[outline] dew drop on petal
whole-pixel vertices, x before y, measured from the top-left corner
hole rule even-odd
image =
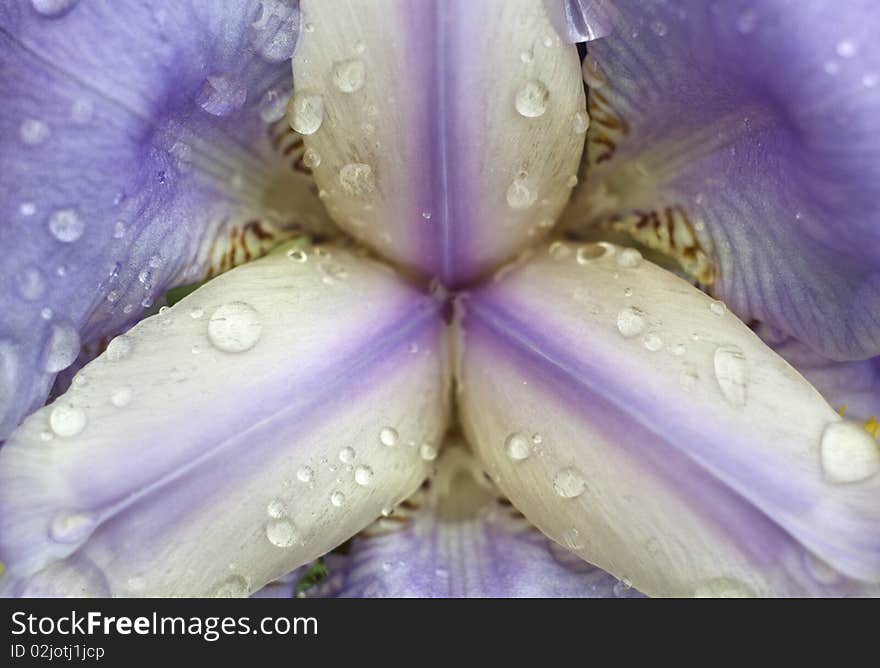
[[[110,400],[113,405],[118,408],[124,408],[130,404],[133,396],[133,392],[132,388],[127,386],[118,389],[112,394]]]
[[[258,313],[252,306],[243,302],[232,302],[217,308],[213,313],[208,323],[208,338],[212,345],[221,351],[235,353],[244,352],[254,347],[260,339],[262,332],[262,324]]]
[[[50,526],[50,536],[55,542],[70,543],[77,542],[86,536],[97,525],[97,518],[92,513],[84,512],[61,512],[53,517]]]
[[[112,340],[106,348],[105,355],[108,360],[115,362],[127,358],[131,353],[133,349],[133,343],[131,338],[126,335],[120,335]]]
[[[351,93],[360,90],[364,85],[366,73],[366,68],[364,62],[359,59],[351,59],[338,62],[333,66],[333,82],[337,89],[345,93]]]
[[[67,403],[58,403],[53,408],[50,414],[49,419],[50,428],[58,436],[66,438],[72,437],[82,432],[87,423],[87,418],[85,412],[79,408]]]
[[[31,4],[36,12],[46,17],[53,18],[58,17],[72,8],[79,0],[31,0]]]
[[[847,420],[841,420],[828,424],[821,437],[820,448],[821,467],[826,479],[833,483],[849,483],[858,482],[874,476],[880,471],[880,446],[868,432],[858,423]]]
[[[589,244],[579,247],[576,253],[576,259],[577,263],[583,265],[588,264],[605,256],[607,252],[607,247],[601,244]]]
[[[422,460],[427,461],[432,461],[436,459],[438,453],[436,449],[429,443],[425,443],[420,446],[419,453]]]
[[[343,463],[348,464],[352,463],[354,460],[356,455],[355,450],[351,447],[344,447],[340,452],[338,456],[340,461]]]
[[[710,310],[714,315],[719,316],[723,316],[726,312],[726,306],[723,302],[717,301],[712,301],[709,306]]]
[[[554,490],[558,496],[567,499],[575,498],[583,494],[586,488],[586,484],[580,472],[573,468],[568,467],[561,470],[554,476],[553,483]]]
[[[662,338],[655,332],[648,332],[642,340],[644,347],[651,352],[659,351],[663,346]]]
[[[63,243],[72,243],[80,239],[83,234],[85,227],[85,223],[79,215],[74,209],[61,209],[54,212],[50,215],[48,223],[50,232],[54,238]]]
[[[386,426],[381,429],[379,433],[379,439],[382,445],[388,447],[392,447],[397,444],[399,437],[397,430],[390,426]]]
[[[35,119],[27,119],[21,123],[19,131],[21,139],[26,145],[35,146],[42,144],[49,138],[50,132],[49,126],[45,122]]]
[[[45,354],[43,369],[50,373],[56,373],[69,367],[76,359],[80,350],[80,337],[75,327],[70,322],[64,323],[54,323],[51,327],[51,332]]]
[[[259,102],[258,107],[259,114],[263,122],[268,124],[277,122],[285,117],[286,112],[290,99],[290,93],[285,89],[279,89],[271,88],[264,93]]]
[[[292,546],[296,543],[297,537],[294,525],[288,519],[278,519],[270,521],[266,525],[266,536],[270,543],[276,547],[281,548],[288,548]]]
[[[367,466],[359,466],[355,472],[355,482],[360,485],[363,486],[369,485],[373,477],[373,470]]]
[[[529,80],[520,87],[516,94],[515,101],[515,107],[519,114],[527,118],[534,118],[542,116],[546,112],[549,95],[549,91],[544,83],[537,80]]]
[[[748,366],[746,358],[743,352],[739,347],[732,345],[721,345],[715,351],[713,360],[715,376],[722,394],[727,402],[734,406],[743,406],[747,403],[748,371]]]
[[[520,175],[513,180],[506,193],[506,200],[508,204],[512,209],[519,210],[527,209],[533,205],[537,199],[538,193],[529,186],[527,179]]]
[[[579,109],[572,117],[572,129],[575,134],[585,134],[589,128],[590,118],[587,112]]]
[[[375,187],[375,183],[372,169],[369,165],[362,163],[349,163],[342,167],[339,172],[338,177],[339,182],[343,189],[348,195],[355,196],[362,196],[371,193]]]
[[[196,97],[196,104],[203,110],[212,115],[220,117],[228,116],[239,110],[244,105],[247,98],[247,90],[245,86],[235,75],[225,73],[209,76],[203,84]]]
[[[313,93],[299,92],[291,98],[287,111],[289,123],[292,129],[304,135],[314,134],[322,125],[324,118],[324,102],[321,96]]]
[[[303,154],[303,164],[310,169],[314,169],[321,165],[322,159],[318,151],[311,147],[308,147]]]
[[[641,334],[645,327],[645,314],[639,309],[632,307],[623,310],[618,313],[617,320],[617,327],[619,332],[626,338],[632,338]]]
[[[341,507],[345,502],[345,496],[342,492],[337,490],[330,494],[330,498],[331,504],[335,507]]]
[[[303,483],[307,483],[311,482],[314,478],[314,473],[312,468],[308,466],[303,466],[296,471],[296,476],[299,481]]]
[[[505,452],[510,459],[516,461],[521,461],[527,459],[530,454],[530,444],[527,438],[522,433],[514,432],[508,436],[505,442]]]
[[[635,268],[642,262],[642,254],[635,248],[625,248],[618,254],[617,261],[618,266],[625,268]]]

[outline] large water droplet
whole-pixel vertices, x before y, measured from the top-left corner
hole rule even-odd
[[[133,349],[133,343],[131,338],[126,335],[121,335],[116,337],[109,343],[105,352],[105,357],[110,361],[116,362],[126,358],[130,355]]]
[[[289,520],[283,519],[277,519],[267,523],[266,528],[266,535],[270,543],[275,546],[281,548],[288,548],[292,546],[296,543],[297,537],[294,525]]]
[[[31,0],[31,4],[35,10],[42,15],[51,18],[55,18],[60,16],[70,10],[79,0]]]
[[[619,332],[626,338],[631,338],[639,335],[645,329],[645,317],[643,312],[637,308],[631,307],[620,311],[617,317],[617,327]]]
[[[339,182],[345,192],[352,196],[362,196],[370,193],[374,190],[375,184],[372,169],[369,165],[362,163],[349,163],[342,167],[339,172],[338,177]]]
[[[72,437],[82,432],[87,423],[87,418],[85,412],[81,409],[68,403],[57,403],[52,409],[49,418],[50,427],[57,436],[64,437]]]
[[[862,481],[876,475],[880,469],[880,447],[871,435],[860,424],[847,420],[843,420],[829,423],[821,436],[820,452],[821,466],[826,479],[834,483],[850,483]]]
[[[67,511],[56,514],[50,523],[50,536],[55,542],[71,543],[79,541],[87,535],[97,525],[97,518],[94,514],[86,512],[65,512]]]
[[[196,104],[209,114],[220,117],[228,116],[241,108],[247,99],[247,90],[244,84],[234,75],[227,73],[209,75],[196,97]]]
[[[541,81],[535,80],[528,81],[517,91],[515,99],[515,107],[519,114],[525,117],[530,118],[540,117],[546,112],[549,95],[549,90]]]
[[[522,433],[514,432],[508,436],[505,442],[505,450],[508,457],[515,461],[521,461],[527,459],[530,454],[530,444],[527,438]]]
[[[324,106],[323,99],[320,95],[306,92],[299,92],[293,96],[288,107],[288,118],[291,128],[303,135],[313,135],[322,125],[324,116]]]
[[[380,430],[379,437],[381,444],[387,447],[392,447],[397,444],[399,437],[398,432],[392,427],[384,427]]]
[[[360,485],[363,486],[369,485],[372,480],[374,474],[372,469],[368,466],[359,466],[355,472],[355,482]]]
[[[571,499],[579,496],[586,490],[586,484],[580,472],[573,468],[568,467],[559,471],[555,476],[553,480],[554,491],[562,498]]]
[[[259,315],[253,307],[243,302],[233,302],[219,307],[213,313],[208,324],[208,337],[211,343],[218,349],[226,352],[237,353],[249,350],[255,346],[262,334],[262,326]]]
[[[44,369],[50,373],[56,373],[69,367],[76,359],[80,350],[80,338],[76,329],[71,323],[54,323],[51,328],[50,336],[44,359]]]
[[[48,222],[50,232],[57,240],[66,243],[71,243],[76,241],[83,235],[85,224],[75,210],[71,209],[61,209],[52,213]]]
[[[363,86],[365,81],[366,69],[364,62],[359,59],[351,59],[335,63],[333,70],[333,81],[336,87],[341,91],[347,93],[351,93],[360,90]]]
[[[739,347],[732,345],[723,345],[716,348],[713,359],[715,375],[723,396],[729,403],[735,406],[744,406],[747,400],[748,368],[747,361],[743,352]]]

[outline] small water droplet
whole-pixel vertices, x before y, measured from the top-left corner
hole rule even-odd
[[[636,248],[626,248],[621,251],[617,257],[617,265],[624,268],[635,268],[642,262],[642,254]]]
[[[237,111],[243,106],[247,98],[247,90],[243,83],[235,76],[229,73],[220,73],[208,77],[203,84],[196,97],[196,104],[207,113],[220,117],[228,116]]]
[[[126,232],[126,228],[125,223],[121,221],[117,221],[114,226],[114,230],[113,237],[115,239],[120,239],[124,236]]]
[[[311,482],[314,478],[314,472],[312,468],[308,466],[303,466],[296,471],[296,476],[299,481],[303,483],[307,483]]]
[[[575,134],[584,134],[589,130],[590,118],[587,112],[579,109],[572,117],[572,129]]]
[[[577,263],[583,265],[588,264],[604,257],[607,252],[607,247],[601,244],[588,244],[586,245],[580,246],[576,252],[576,259]]]
[[[655,352],[661,350],[663,346],[663,341],[659,334],[655,332],[649,332],[644,337],[642,341],[645,348],[651,352]]]
[[[530,445],[528,439],[520,433],[514,432],[508,436],[505,442],[505,451],[509,458],[515,461],[521,461],[527,459],[530,454]]]
[[[546,112],[549,95],[549,91],[544,83],[537,80],[530,80],[523,84],[516,94],[515,101],[515,107],[519,114],[527,118],[534,118],[542,116]]]
[[[345,496],[342,492],[337,490],[332,493],[330,497],[331,504],[335,507],[341,507],[345,502]]]
[[[21,297],[28,301],[33,301],[38,299],[45,293],[46,283],[43,274],[37,267],[27,267],[17,275],[17,282],[18,292]]]
[[[845,58],[851,58],[855,56],[858,50],[857,45],[853,40],[845,39],[837,43],[835,50],[838,56]]]
[[[297,537],[294,525],[288,519],[276,519],[266,523],[266,536],[270,543],[276,547],[283,548],[288,548],[292,546],[296,543]]]
[[[50,373],[56,373],[69,367],[76,359],[80,350],[80,337],[75,327],[70,322],[59,322],[52,325],[43,365],[44,370]]]
[[[286,89],[271,88],[264,93],[259,102],[258,107],[259,114],[263,122],[268,124],[277,122],[285,117],[286,112],[290,99],[290,92]]]
[[[520,59],[522,63],[527,64],[533,62],[534,58],[533,52],[529,50],[524,50],[520,52]]]
[[[519,210],[527,209],[533,205],[537,199],[538,193],[530,187],[526,178],[519,174],[512,182],[507,191],[506,196],[507,203],[512,209]]]
[[[356,455],[355,450],[351,447],[344,447],[340,452],[338,456],[339,460],[343,463],[348,464],[352,463],[354,460]]]
[[[85,412],[81,409],[68,403],[57,403],[53,408],[50,414],[49,419],[50,428],[58,436],[66,438],[75,436],[82,432],[87,423],[87,418]]]
[[[70,543],[77,542],[84,538],[97,525],[97,519],[93,514],[86,512],[69,512],[63,511],[54,516],[50,525],[50,536],[55,542]]]
[[[60,16],[70,10],[79,0],[31,0],[31,4],[36,12],[48,18],[55,18]]]
[[[42,144],[49,138],[50,132],[49,127],[45,122],[35,119],[27,119],[20,124],[20,136],[22,141],[27,145],[34,146]]]
[[[304,263],[308,261],[308,254],[304,250],[300,249],[290,249],[286,252],[286,256],[295,262],[300,263]]]
[[[80,239],[83,234],[85,227],[85,223],[74,209],[61,209],[52,213],[49,219],[48,223],[51,234],[59,241],[66,243],[72,243]]]
[[[324,104],[323,99],[320,95],[306,92],[298,92],[292,97],[288,106],[288,118],[291,128],[303,135],[312,135],[321,127],[324,117]]]
[[[121,335],[116,337],[108,344],[105,355],[108,360],[115,362],[127,358],[131,353],[133,349],[133,341],[128,335]]]
[[[619,598],[628,596],[632,588],[632,583],[630,579],[624,576],[613,586],[612,591],[615,597]]]
[[[586,490],[586,484],[580,472],[573,468],[568,467],[559,471],[554,477],[553,484],[556,494],[563,498],[570,499],[580,496]]]
[[[420,446],[419,453],[421,458],[425,461],[432,461],[436,459],[437,455],[437,451],[430,443],[425,443]]]
[[[218,349],[225,352],[238,353],[247,351],[254,347],[261,337],[263,328],[258,312],[249,304],[242,302],[232,302],[217,308],[212,314],[207,327],[209,341]]]
[[[364,62],[359,59],[350,59],[338,62],[333,67],[333,83],[341,92],[348,93],[356,92],[362,88],[365,82],[366,68]]]
[[[880,446],[868,432],[858,423],[846,419],[829,423],[822,434],[820,445],[820,456],[822,471],[829,482],[842,484],[858,482],[874,476],[880,471]]]
[[[712,313],[717,316],[723,316],[726,312],[726,306],[723,302],[719,301],[713,301],[709,303],[709,308]]]
[[[322,159],[318,151],[311,147],[308,147],[303,154],[303,165],[310,169],[314,169],[321,165]]]
[[[372,169],[369,165],[362,163],[349,163],[342,167],[339,172],[338,177],[339,182],[345,192],[352,196],[362,196],[371,193],[375,187],[375,183]]]
[[[556,241],[551,244],[548,249],[548,252],[551,258],[558,261],[566,258],[571,254],[571,250],[569,246],[562,242]]]
[[[118,408],[122,408],[128,406],[131,402],[133,395],[132,388],[127,386],[118,389],[113,393],[110,400],[113,405]]]
[[[356,483],[362,486],[369,485],[373,477],[373,470],[368,466],[358,466],[354,475]]]
[[[386,426],[381,429],[379,433],[379,439],[381,444],[387,447],[393,447],[398,443],[399,437],[397,430],[390,426]]]
[[[713,359],[715,374],[721,392],[727,402],[735,406],[744,406],[747,401],[748,371],[747,361],[743,352],[739,347],[732,345],[723,345],[716,348]]]
[[[251,25],[252,31],[250,37],[253,47],[261,57],[270,62],[282,62],[289,59],[293,56],[298,40],[301,15],[297,3],[261,0],[261,9],[258,19]]]
[[[644,312],[637,308],[631,307],[620,311],[617,317],[617,327],[619,332],[626,338],[631,338],[640,335],[645,327],[645,317]]]
[[[197,320],[202,318],[204,314],[204,309],[200,307],[194,307],[190,312],[190,318]]]

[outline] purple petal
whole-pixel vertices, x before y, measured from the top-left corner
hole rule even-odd
[[[634,597],[639,595],[630,585],[584,562],[580,558],[546,538],[533,527],[505,500],[499,497],[497,490],[485,477],[481,467],[461,443],[445,444],[433,478],[422,490],[356,537],[346,555],[327,555],[330,579],[307,595],[346,597],[465,597],[469,598],[528,597]]]
[[[278,2],[189,0],[182,2],[68,2],[68,12],[50,13],[53,3],[5,2],[0,9],[0,84],[5,96],[0,121],[0,247],[13,250],[0,257],[2,319],[0,327],[0,364],[4,380],[0,393],[0,439],[6,437],[22,416],[42,404],[57,372],[72,363],[82,343],[94,343],[142,316],[169,286],[192,282],[260,254],[319,210],[308,178],[292,173],[288,161],[273,148],[270,134],[293,151],[292,138],[276,128],[292,86],[289,61],[298,24],[297,3]]]
[[[302,3],[305,32],[293,64],[297,91],[291,110],[291,125],[304,133],[315,164],[315,176],[332,216],[345,229],[397,261],[440,279],[449,288],[486,272],[549,228],[567,200],[582,150],[586,128],[583,91],[575,48],[562,42],[547,19],[541,0],[426,0],[418,2],[314,1]]]
[[[760,320],[795,337],[834,360],[856,359],[880,355],[880,198],[880,134],[876,131],[880,104],[880,46],[875,38],[880,25],[880,12],[871,0],[856,0],[839,5],[818,0],[708,3],[698,0],[668,3],[627,0],[614,3],[619,15],[612,35],[590,43],[583,70],[590,90],[589,174],[567,221],[575,226],[612,227],[676,258],[695,278],[708,285],[743,321]]]
[[[556,243],[552,249],[513,269],[463,303],[458,380],[464,429],[499,486],[536,526],[559,542],[581,540],[577,554],[651,595],[826,595],[876,592],[880,576],[880,448],[860,424],[842,420],[817,392],[729,311],[676,276],[644,260],[633,250],[607,245],[577,247]],[[522,438],[531,439],[528,449],[511,444]]]
[[[586,42],[608,36],[612,31],[616,18],[612,0],[544,0],[547,13],[550,19],[560,36],[568,42]]]
[[[0,451],[0,558],[6,565],[4,589],[26,596],[35,592],[65,594],[87,580],[89,594],[165,596],[246,595],[339,544],[379,516],[381,509],[410,495],[428,472],[415,444],[434,442],[444,433],[448,400],[448,365],[439,303],[413,291],[383,266],[340,249],[319,247],[274,254],[221,275],[164,313],[143,320],[86,367],[68,393],[28,418]]]

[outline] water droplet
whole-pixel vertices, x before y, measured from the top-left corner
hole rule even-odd
[[[60,209],[51,214],[48,223],[51,234],[59,241],[66,243],[71,243],[76,241],[83,235],[85,224],[75,210],[71,209]]]
[[[584,81],[590,89],[599,89],[607,85],[607,79],[602,68],[594,56],[587,54],[582,61],[582,72]]]
[[[277,122],[285,117],[287,107],[290,100],[290,92],[285,89],[277,89],[273,88],[266,91],[261,98],[258,105],[258,112],[263,122],[268,124]]]
[[[53,312],[51,308],[46,307],[40,310],[41,318],[47,321],[53,317]]]
[[[575,134],[584,134],[589,130],[590,118],[587,112],[579,109],[572,117],[572,129]]]
[[[318,151],[310,147],[305,150],[303,157],[303,165],[310,169],[314,169],[320,166],[322,159]]]
[[[93,514],[86,512],[61,512],[54,516],[50,525],[50,536],[55,542],[70,543],[74,543],[86,537],[88,533],[92,531],[97,523],[97,518]]]
[[[521,461],[527,459],[530,454],[530,445],[528,439],[523,435],[516,431],[508,436],[505,442],[505,451],[509,458],[515,461]]]
[[[67,438],[75,436],[81,432],[85,428],[87,421],[86,413],[83,410],[68,403],[58,403],[53,408],[50,414],[49,419],[50,428],[58,436]]]
[[[298,92],[292,98],[288,107],[288,118],[291,128],[303,135],[313,135],[322,125],[324,117],[324,105],[323,98],[319,95],[306,92]]]
[[[630,579],[626,577],[623,577],[613,586],[612,591],[615,597],[619,597],[620,598],[628,596],[632,588],[632,583]]]
[[[109,343],[105,352],[106,358],[110,361],[116,362],[126,358],[130,355],[133,349],[133,341],[128,335],[120,335],[115,338]]]
[[[512,182],[507,191],[506,196],[507,203],[512,209],[519,210],[527,209],[533,205],[537,199],[538,193],[530,187],[525,176],[518,175]]]
[[[342,492],[337,490],[332,493],[330,497],[331,504],[335,507],[340,507],[344,504],[345,500],[345,496]]]
[[[837,44],[835,50],[838,56],[845,58],[851,58],[856,55],[858,49],[857,44],[853,41],[848,39],[844,39]]]
[[[676,344],[672,345],[668,348],[670,354],[674,356],[679,357],[685,355],[687,350],[685,344],[681,343]]]
[[[70,10],[79,0],[31,0],[31,4],[36,12],[48,18],[55,18],[60,16]]]
[[[36,212],[36,205],[31,202],[24,202],[20,204],[19,209],[20,215],[28,217],[34,215]]]
[[[744,353],[739,347],[732,345],[721,345],[714,352],[714,365],[715,375],[723,396],[732,406],[744,406],[747,400],[748,366]]]
[[[359,466],[355,472],[355,479],[356,483],[362,486],[369,485],[373,477],[373,470],[367,466]]]
[[[548,252],[551,258],[558,261],[566,258],[571,254],[571,250],[569,246],[562,242],[556,241],[551,244],[548,249]]]
[[[553,484],[556,494],[563,498],[570,499],[580,496],[586,490],[586,484],[580,472],[573,468],[569,467],[561,470],[556,474],[553,480]]]
[[[118,408],[122,408],[128,406],[131,402],[133,395],[132,388],[127,386],[118,389],[113,393],[110,400],[113,405]]]
[[[260,339],[262,332],[262,324],[258,313],[252,306],[243,302],[232,302],[217,308],[213,313],[208,323],[208,339],[218,350],[234,353],[244,352],[254,347]]]
[[[858,423],[847,420],[840,420],[827,425],[821,437],[820,450],[821,467],[826,478],[833,483],[850,483],[862,481],[876,475],[880,469],[880,447],[871,435]]]
[[[515,101],[515,106],[518,113],[524,117],[531,118],[541,117],[546,112],[549,95],[549,91],[543,83],[537,80],[531,80],[523,84],[516,94]]]
[[[566,186],[571,189],[575,187],[578,183],[578,179],[576,175],[572,175],[570,176],[569,176],[566,182]]]
[[[389,447],[393,447],[398,443],[399,437],[397,430],[390,426],[386,426],[381,429],[379,433],[379,439],[382,445]]]
[[[420,446],[419,453],[421,458],[425,461],[432,461],[436,459],[437,455],[437,451],[430,443],[425,443]]]
[[[535,432],[532,436],[532,441],[535,445],[539,445],[543,442],[543,438],[541,434]]]
[[[43,363],[44,370],[50,373],[56,373],[69,367],[76,359],[80,350],[80,338],[76,329],[71,323],[53,323]]]
[[[645,335],[642,341],[645,348],[650,351],[653,352],[659,351],[663,346],[662,338],[655,332],[650,332]]]
[[[239,575],[234,575],[224,580],[215,587],[211,595],[214,598],[240,598],[247,597],[249,593],[249,585],[247,580],[243,577]]]
[[[126,232],[126,228],[125,223],[121,221],[118,221],[115,223],[113,237],[115,239],[120,239],[124,236]]]
[[[308,254],[304,250],[300,249],[290,249],[286,252],[286,256],[295,262],[300,263],[304,263],[308,261]]]
[[[619,312],[617,319],[617,327],[620,333],[626,338],[631,338],[641,334],[645,326],[645,319],[644,314],[640,309],[634,308],[627,308]]]
[[[27,119],[20,124],[20,137],[24,143],[31,146],[35,146],[43,143],[49,138],[50,132],[48,125],[44,122],[36,119]]]
[[[261,11],[257,20],[252,24],[251,43],[256,51],[261,57],[270,62],[281,62],[289,59],[293,56],[299,36],[300,14],[297,3],[283,2],[277,2],[273,0],[261,0]],[[306,24],[307,30],[310,24]]]
[[[752,598],[756,595],[752,590],[742,583],[729,578],[717,578],[704,583],[697,588],[694,593],[694,598]]]
[[[588,264],[605,256],[607,252],[607,247],[601,244],[588,244],[579,247],[576,253],[576,259],[577,263],[583,265]]]
[[[711,301],[709,307],[710,311],[717,316],[723,316],[726,312],[726,306],[723,302],[717,301]]]
[[[222,73],[209,76],[203,84],[196,97],[196,104],[209,114],[220,117],[228,116],[237,111],[244,105],[247,97],[247,90],[243,83],[230,73]]]
[[[204,309],[200,307],[196,307],[190,310],[190,318],[197,320],[202,318],[204,314]]]
[[[624,268],[635,268],[642,262],[642,254],[635,248],[624,248],[617,257],[617,265]]]
[[[873,73],[865,73],[862,78],[862,85],[866,88],[873,88],[877,86],[880,81],[880,75]]]
[[[307,483],[311,482],[314,478],[314,472],[310,466],[304,466],[299,468],[296,474],[298,480],[303,483]]]
[[[296,543],[297,537],[294,525],[288,519],[277,519],[266,523],[266,536],[270,543],[276,547],[283,548],[288,548],[292,546]]]
[[[363,86],[365,81],[366,69],[364,62],[359,59],[351,59],[335,63],[333,70],[333,81],[335,86],[341,91],[345,93],[351,93],[360,90]]]
[[[520,53],[520,59],[522,63],[527,64],[533,62],[534,58],[533,52],[529,50],[525,50]]]
[[[374,190],[375,184],[372,169],[369,165],[362,163],[349,163],[342,167],[339,172],[338,177],[339,182],[345,192],[352,196],[361,196],[369,194]]]
[[[352,463],[354,460],[356,455],[355,450],[351,447],[344,447],[340,452],[338,456],[339,460],[343,463],[348,464]]]
[[[38,299],[44,294],[46,286],[44,277],[41,271],[36,267],[27,267],[17,275],[17,282],[18,292],[21,297],[26,300],[31,301]]]

